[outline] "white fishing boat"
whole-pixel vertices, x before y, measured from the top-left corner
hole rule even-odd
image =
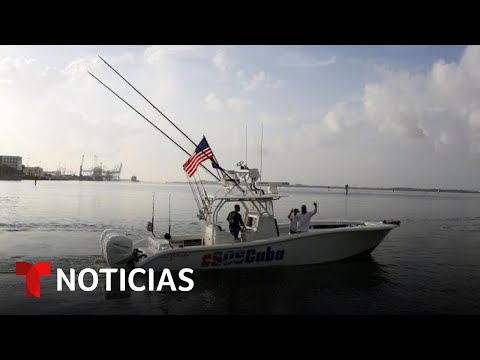
[[[91,73],[93,77],[138,114],[146,120],[190,157],[184,165],[198,209],[198,218],[202,226],[201,233],[195,234],[171,235],[171,230],[162,238],[156,238],[153,229],[154,219],[147,225],[152,234],[142,239],[132,239],[112,229],[105,230],[100,239],[101,252],[109,266],[151,269],[160,272],[164,269],[179,270],[184,268],[201,269],[261,268],[261,267],[306,265],[327,263],[370,253],[382,242],[390,231],[400,225],[400,221],[337,221],[317,220],[311,222],[308,231],[290,234],[289,224],[278,224],[274,209],[274,202],[283,198],[275,186],[259,187],[260,172],[255,168],[250,169],[240,161],[237,165],[240,169],[226,170],[220,166],[205,138],[197,146],[193,141],[108,63],[102,59],[108,66],[149,103],[196,147],[192,155],[136,109]],[[240,205],[244,228],[237,239],[226,229],[222,227],[224,217],[219,217],[222,210],[231,211],[234,204]],[[200,165],[218,180],[219,190],[214,194],[207,194],[202,182],[195,178],[194,174]],[[217,175],[201,163],[207,160],[212,163]],[[194,184],[190,183],[192,175]]]
[[[165,268],[176,270],[184,268],[199,269],[254,268],[259,267],[308,265],[332,262],[370,253],[381,243],[390,231],[400,225],[399,221],[356,221],[338,220],[334,221],[322,220],[312,221],[308,232],[289,234],[289,224],[278,224],[274,211],[274,202],[286,196],[279,194],[275,186],[265,190],[255,186],[259,175],[257,168],[226,171],[230,178],[223,178],[220,184],[224,190],[205,197],[199,216],[203,229],[201,233],[170,236],[168,232],[163,239],[151,236],[135,241],[111,229],[105,230],[100,239],[102,254],[109,265],[113,267],[137,267],[161,271]],[[237,241],[228,229],[222,228],[223,218],[219,219],[219,214],[223,208],[233,209],[233,204],[241,204],[245,228]]]

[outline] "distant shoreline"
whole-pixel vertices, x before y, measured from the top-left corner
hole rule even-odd
[[[378,187],[370,187],[350,186],[349,184],[349,191],[356,190],[366,190],[390,192],[402,191],[411,192],[449,193],[480,194],[480,191],[459,189],[425,188],[397,187],[390,187],[386,188]],[[283,182],[285,183],[276,183],[275,186],[279,188],[306,188],[333,189],[345,191],[345,186],[310,185],[296,184],[290,184]],[[177,181],[158,182],[154,181],[143,181],[143,183],[160,184],[170,184],[187,185],[189,182]],[[31,181],[35,179],[31,179],[14,177],[0,177],[0,181],[20,181],[24,180]],[[92,182],[112,183],[125,182],[134,182],[128,179],[122,179],[115,181],[106,181],[84,180],[82,181]],[[45,179],[41,178],[36,181],[69,181],[74,180],[81,181],[80,179]],[[214,181],[201,181],[205,185],[218,185],[218,182]],[[259,183],[258,186],[268,186],[268,183]],[[142,183],[140,180],[138,183]]]
[[[429,188],[422,188],[400,187],[390,187],[386,188],[378,187],[370,187],[350,186],[349,184],[349,191],[354,190],[364,190],[385,191],[389,192],[402,191],[418,192],[453,193],[460,193],[479,194],[480,191],[471,190],[455,189]],[[336,189],[345,190],[345,186],[337,186],[315,185],[291,184],[284,185],[277,185],[277,187],[294,188],[313,188],[332,189]],[[165,182],[165,184],[188,184],[188,182],[176,181],[171,182]],[[214,181],[202,181],[204,185],[210,184],[214,185],[219,183]],[[261,186],[269,186],[265,184]]]
[[[398,191],[425,192],[438,192],[461,193],[468,193],[479,194],[480,191],[468,190],[456,189],[420,188],[398,187],[383,188],[377,187],[361,187],[349,186],[349,190],[364,190],[387,191],[393,192]],[[345,190],[345,186],[334,186],[312,185],[307,185],[295,184],[288,187],[311,188],[321,188],[340,189]]]

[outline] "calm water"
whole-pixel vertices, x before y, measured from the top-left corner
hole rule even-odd
[[[310,211],[313,200],[319,203],[317,218],[333,219],[340,218],[371,220],[398,219],[402,221],[401,227],[393,230],[367,260],[343,262],[328,265],[262,270],[231,270],[221,273],[194,273],[195,288],[190,292],[106,292],[103,287],[104,277],[95,292],[56,292],[56,276],[42,277],[42,298],[25,298],[25,278],[15,275],[15,261],[52,261],[52,274],[59,268],[101,268],[106,266],[100,255],[98,239],[104,229],[112,227],[134,237],[146,235],[146,223],[151,217],[153,192],[155,192],[155,229],[159,235],[168,230],[168,195],[172,200],[172,234],[200,230],[196,217],[195,204],[188,186],[138,183],[52,182],[43,181],[34,186],[32,181],[0,181],[0,314],[274,314],[480,314],[480,195],[351,191],[348,197],[338,190],[308,189],[280,189],[290,196],[276,202],[276,216],[279,222],[285,222],[290,209],[306,203]]]

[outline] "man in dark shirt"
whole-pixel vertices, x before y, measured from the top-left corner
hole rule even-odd
[[[235,238],[235,240],[239,240],[238,236],[240,231],[241,230],[245,228],[245,226],[243,222],[241,214],[239,213],[240,209],[240,205],[235,205],[235,211],[230,212],[227,218],[227,220],[229,223],[229,228],[230,232]]]

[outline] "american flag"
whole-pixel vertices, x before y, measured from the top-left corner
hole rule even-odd
[[[184,170],[186,171],[190,178],[196,171],[201,163],[207,159],[211,159],[214,164],[216,164],[213,153],[205,137],[201,141],[198,145],[194,153],[183,165]]]

